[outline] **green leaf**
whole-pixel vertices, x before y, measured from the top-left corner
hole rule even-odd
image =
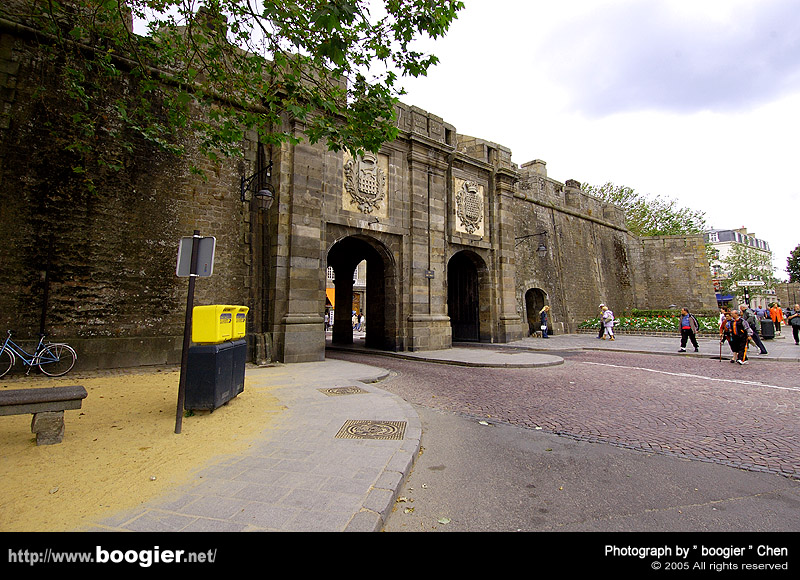
[[[265,144],[296,143],[298,137],[279,128],[286,113],[306,122],[308,140],[325,142],[331,150],[376,151],[399,133],[393,111],[402,90],[394,86],[401,75],[423,76],[439,61],[433,56],[409,49],[411,41],[424,36],[437,38],[444,34],[465,4],[451,0],[278,0],[262,3],[261,12],[253,12],[252,4],[235,0],[210,0],[204,3],[204,16],[195,13],[199,3],[182,0],[128,0],[126,4],[139,21],[146,22],[144,35],[129,35],[117,0],[71,0],[67,2],[31,2],[20,20],[43,33],[41,47],[42,66],[58,70],[71,113],[54,113],[54,132],[67,130],[75,137],[68,153],[80,157],[80,170],[101,175],[121,167],[116,148],[130,152],[146,144],[175,155],[183,151],[187,129],[197,131],[198,141],[210,159],[241,153],[241,141],[245,130],[256,129]],[[383,76],[373,75],[376,63],[389,69]],[[198,119],[199,111],[207,112],[208,118]]]

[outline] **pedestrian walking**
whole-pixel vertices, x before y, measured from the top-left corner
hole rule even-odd
[[[614,341],[615,339],[613,330],[614,322],[614,314],[607,306],[603,306],[602,309],[603,310],[602,319],[604,329],[604,333],[602,337],[604,339],[608,338],[609,340]]]
[[[731,313],[732,317],[730,328],[729,340],[734,356],[730,362],[737,363],[741,365],[748,364],[747,355],[748,345],[751,338],[751,330],[738,311],[734,309]]]
[[[776,334],[781,334],[781,328],[780,324],[784,319],[783,315],[783,311],[777,303],[773,303],[773,304],[769,311],[770,317],[774,324]]]
[[[800,304],[795,304],[793,309],[789,311],[789,314],[786,318],[788,324],[792,327],[793,337],[795,341],[796,345],[800,345]]]
[[[730,337],[732,332],[732,325],[733,317],[729,309],[725,308],[722,316],[722,320],[720,326],[720,362],[722,359],[722,344],[727,343],[732,352],[734,351],[733,346],[730,341]]]
[[[359,318],[359,326],[358,330],[361,331],[365,331],[365,317],[363,313],[362,313]]]
[[[730,309],[726,306],[722,306],[720,309],[719,320],[720,332],[721,334],[723,330],[723,326],[727,323],[726,315],[730,313]]]
[[[760,335],[760,323],[753,311],[749,309],[746,305],[740,305],[741,316],[750,328],[750,335],[753,341],[760,350],[760,354],[765,355],[768,353],[761,340]]]
[[[679,352],[686,352],[686,346],[688,341],[690,340],[693,346],[695,352],[699,352],[699,347],[696,336],[699,329],[699,324],[695,316],[690,313],[686,307],[681,309],[680,323],[681,343]]]
[[[546,305],[540,310],[540,327],[542,334],[542,338],[548,338],[549,322],[549,313],[550,307]]]
[[[599,329],[597,339],[602,339],[605,331],[603,320],[602,318],[603,308],[605,308],[605,304],[601,303],[599,306],[600,310]]]

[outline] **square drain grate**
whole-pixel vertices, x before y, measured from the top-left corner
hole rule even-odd
[[[339,387],[331,388],[319,389],[319,391],[329,396],[337,396],[368,393],[369,392],[357,386],[348,386],[344,387]]]
[[[354,439],[403,440],[406,426],[406,421],[385,421],[363,420],[347,420],[337,434],[335,438]]]

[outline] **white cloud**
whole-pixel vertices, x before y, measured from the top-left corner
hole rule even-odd
[[[547,161],[549,175],[560,181],[572,179],[599,185],[608,181],[654,195],[678,199],[679,205],[706,212],[708,224],[718,228],[746,227],[772,246],[778,277],[785,278],[786,256],[800,241],[799,229],[789,218],[790,208],[800,205],[799,181],[794,175],[800,129],[800,42],[792,29],[800,19],[800,2],[779,0],[600,0],[560,2],[505,0],[466,0],[466,7],[446,38],[425,46],[442,60],[427,78],[405,81],[409,93],[402,100],[441,116],[461,133],[479,137],[510,147],[518,164],[537,158]]]
[[[572,43],[548,43],[549,50],[539,53],[544,57],[549,75],[569,88],[574,98],[573,106],[592,116],[634,110],[657,110],[691,112],[702,110],[737,110],[746,108],[797,89],[800,84],[800,42],[795,32],[795,24],[800,18],[800,4],[794,1],[742,3],[736,13],[723,18],[713,14],[684,10],[689,3],[656,2],[627,1],[606,9],[601,2],[594,12],[575,19],[570,28],[579,41]]]

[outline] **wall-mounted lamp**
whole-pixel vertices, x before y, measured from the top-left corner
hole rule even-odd
[[[517,237],[515,239],[517,243],[522,240],[538,236],[547,236],[547,231],[543,231],[538,233]],[[543,258],[547,253],[547,247],[543,241],[541,241],[537,249],[537,254]]]
[[[241,177],[241,201],[246,202],[246,193],[250,188],[254,180],[259,177],[259,183],[263,183],[263,187],[253,195],[259,202],[260,207],[266,210],[270,208],[275,196],[275,190],[271,183],[271,172],[273,165],[271,160],[268,165],[248,178]]]
[[[540,257],[544,257],[547,252],[547,248],[546,246],[542,241],[537,248],[537,253]]]

